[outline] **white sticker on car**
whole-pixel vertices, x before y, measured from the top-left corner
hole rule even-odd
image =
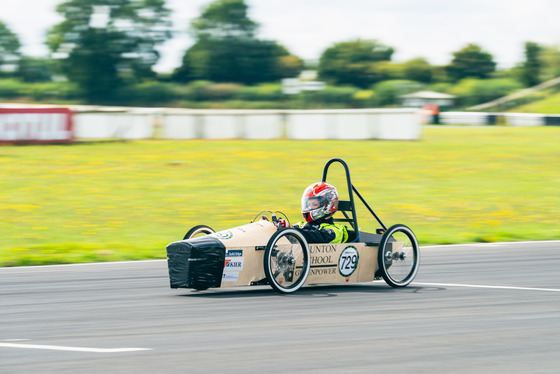
[[[222,282],[236,282],[238,281],[239,273],[240,272],[224,272],[222,278]]]
[[[243,255],[243,250],[241,249],[228,249],[230,250],[226,250],[226,257],[242,257]]]
[[[214,234],[211,235],[218,237],[217,238],[225,240],[229,239],[233,237],[233,233],[230,231],[220,231],[222,232],[218,232]]]
[[[338,265],[340,274],[346,277],[351,275],[356,269],[358,264],[359,256],[357,249],[353,246],[347,246],[342,252],[340,256]]]
[[[224,267],[226,271],[238,271],[243,270],[244,258],[234,257],[232,258],[225,258],[225,260]]]

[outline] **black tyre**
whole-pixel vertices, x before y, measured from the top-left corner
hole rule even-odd
[[[188,230],[188,231],[184,236],[183,240],[194,238],[194,237],[207,235],[215,233],[213,229],[208,226],[204,225],[198,225]]]
[[[397,224],[386,230],[381,239],[378,254],[378,260],[379,272],[387,284],[393,287],[404,287],[411,283],[417,274],[420,258],[418,242],[412,230],[406,226],[401,224]]]
[[[308,276],[310,268],[310,255],[308,243],[303,236],[298,230],[291,228],[287,228],[276,232],[270,239],[265,249],[264,260],[264,269],[267,281],[273,289],[281,293],[291,293],[297,291],[305,282]]]

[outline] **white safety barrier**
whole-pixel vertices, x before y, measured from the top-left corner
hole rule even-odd
[[[255,114],[245,116],[244,120],[242,137],[246,139],[276,139],[283,138],[285,134],[283,123],[284,123],[284,116],[280,113],[265,113]]]
[[[230,139],[234,138],[247,139],[374,139],[414,140],[420,138],[422,125],[421,110],[413,109],[367,109],[345,110],[204,110],[153,108],[131,108],[74,106],[64,110],[72,112],[73,124],[72,134],[74,139],[139,139],[152,138],[175,139]],[[59,110],[45,106],[47,111]]]
[[[352,109],[330,110],[204,110],[157,108],[94,107],[78,106],[66,108],[47,106],[29,108],[24,105],[12,106],[1,104],[0,109],[0,142],[22,142],[69,141],[76,139],[143,139],[150,138],[173,139],[330,139],[356,140],[367,139],[411,140],[420,139],[422,126],[426,121],[426,111],[418,109]],[[443,125],[492,125],[529,126],[560,126],[560,115],[517,113],[452,112],[440,112],[439,123]],[[58,126],[53,120],[66,113],[67,121]]]
[[[439,124],[460,125],[497,125],[522,126],[560,126],[560,115],[555,115],[531,113],[511,113],[507,112],[501,113],[473,112],[441,112],[439,116]]]
[[[279,111],[269,110],[237,111],[233,110],[217,111],[186,111],[182,113],[175,112],[162,114],[162,134],[163,138],[182,139],[202,138],[209,139],[243,138],[248,139],[276,139],[280,138],[297,139],[385,139],[414,140],[419,138],[421,134],[421,115],[419,111],[412,109],[358,109],[354,110],[291,110]]]
[[[441,112],[439,115],[439,121],[441,124],[460,125],[487,125],[490,113],[478,112]]]
[[[506,124],[514,126],[541,126],[545,125],[545,114],[521,113],[504,113],[505,120]]]
[[[164,122],[159,126],[162,126],[161,137],[168,139],[193,139],[200,138],[201,134],[199,120],[198,116],[186,116],[183,114],[169,114],[164,116]]]
[[[284,137],[284,115],[279,111],[264,110],[260,111],[228,110],[203,110],[181,111],[176,110],[171,112],[164,111],[161,115],[162,119],[162,137],[168,139],[193,139],[197,138],[210,139],[228,139],[233,138],[256,139],[275,139]]]
[[[83,112],[74,114],[74,134],[77,139],[106,139],[110,138],[127,139],[141,139],[153,137],[155,118],[153,114],[128,112]]]

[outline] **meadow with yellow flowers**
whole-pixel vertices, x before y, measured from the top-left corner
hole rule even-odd
[[[250,222],[262,210],[282,211],[294,222],[300,220],[300,197],[304,188],[321,179],[324,164],[332,157],[342,157],[349,165],[353,183],[387,226],[397,223],[406,224],[414,230],[421,245],[429,244],[559,239],[560,233],[560,127],[516,128],[498,126],[481,128],[452,128],[426,127],[419,141],[386,141],[196,140],[180,141],[150,140],[119,142],[79,142],[69,145],[1,145],[0,151],[0,266],[166,258],[165,245],[181,238],[189,228],[198,224],[206,224],[218,231]],[[342,198],[347,195],[342,166],[334,164],[329,171],[328,182],[337,186]],[[361,230],[372,231],[379,226],[361,204],[357,203]]]

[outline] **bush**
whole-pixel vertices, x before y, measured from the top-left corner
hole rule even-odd
[[[440,83],[435,83],[428,86],[430,87],[426,88],[430,91],[445,93],[449,93],[453,85],[450,83],[438,82]]]
[[[4,98],[6,99],[18,97],[25,95],[25,84],[15,79],[0,79],[0,98]]]
[[[244,101],[281,101],[283,98],[282,87],[278,84],[260,84],[262,85],[244,87],[239,90],[236,96],[236,99]]]
[[[227,97],[229,94],[216,92],[216,91],[220,91],[220,87],[214,88],[210,86],[219,85],[210,81],[200,80],[196,80],[198,81],[193,81],[182,87],[181,91],[183,95],[183,99],[195,101],[205,101],[209,100],[208,98],[214,95],[217,97]],[[223,91],[230,91],[229,93],[231,94],[231,87],[227,88],[223,87]]]
[[[175,99],[177,96],[175,85],[168,83],[154,81],[150,81],[134,85],[122,87],[117,90],[116,96],[119,103],[138,106],[139,105],[146,105],[148,106],[158,104],[164,104]]]
[[[68,82],[54,82],[28,83],[13,79],[2,79],[0,82],[0,98],[7,99],[24,98],[28,101],[49,101],[72,100],[80,97],[80,92],[76,85]]]
[[[399,104],[399,96],[421,90],[426,86],[418,82],[406,80],[390,80],[377,83],[374,87],[377,106],[394,106]]]
[[[35,101],[69,100],[80,98],[80,91],[75,84],[67,82],[47,82],[43,83],[32,83],[34,84],[25,83],[25,96],[32,98]]]
[[[372,90],[358,90],[353,96],[353,101],[355,105],[353,106],[360,108],[374,107],[376,103],[376,99],[375,92]]]
[[[460,106],[466,107],[488,102],[512,93],[517,90],[523,88],[522,84],[516,80],[507,78],[485,79],[468,78],[462,80],[456,85],[450,89],[450,93],[457,96],[457,104]]]
[[[204,86],[200,91],[200,100],[217,101],[223,101],[233,99],[243,86],[239,84],[233,83],[214,83]]]
[[[316,92],[313,96],[318,102],[325,104],[342,104],[348,107],[352,102],[354,96],[359,90],[358,88],[349,86],[338,87],[332,86],[328,86],[321,90]]]

